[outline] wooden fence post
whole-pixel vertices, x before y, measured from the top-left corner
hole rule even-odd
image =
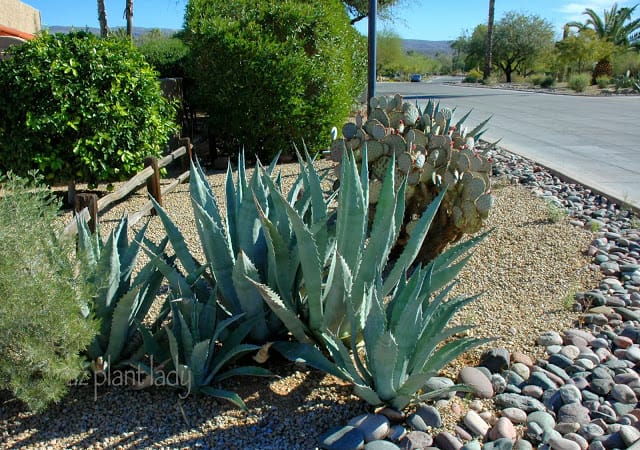
[[[97,222],[98,202],[98,198],[96,194],[76,193],[74,201],[74,208],[77,214],[81,211],[86,207],[88,209],[90,220],[89,219],[88,224],[91,234],[95,233]]]
[[[145,167],[149,167],[149,166],[153,168],[153,174],[147,181],[147,187],[148,191],[160,206],[163,206],[161,189],[160,180],[160,175],[158,162],[157,158],[153,157],[146,157],[145,160]],[[151,213],[153,215],[157,214],[154,208]]]

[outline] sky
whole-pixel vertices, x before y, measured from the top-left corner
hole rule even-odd
[[[391,23],[377,20],[377,30],[386,29],[393,30],[405,39],[442,40],[454,40],[466,32],[471,33],[476,25],[487,22],[489,0],[455,0],[451,2],[428,0],[400,0],[398,7],[394,8],[395,20]],[[582,13],[587,8],[592,8],[601,15],[604,10],[609,10],[615,0],[496,0],[495,18],[497,22],[507,11],[537,15],[553,24],[559,39],[561,35],[563,26],[566,22],[575,20],[583,22],[587,19]],[[80,28],[91,27],[98,27],[97,12],[97,2],[93,0],[21,0],[41,11],[43,26],[63,25]],[[187,0],[134,0],[134,25],[142,27],[178,29],[182,28],[184,19],[184,10]],[[105,0],[108,23],[111,28],[126,26],[123,15],[125,0]],[[617,0],[618,7],[633,6],[638,0]],[[366,35],[368,27],[367,20],[362,20],[356,28]],[[634,17],[640,17],[640,6]]]

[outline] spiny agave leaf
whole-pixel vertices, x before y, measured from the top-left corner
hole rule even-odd
[[[216,383],[230,378],[234,378],[237,376],[253,376],[270,377],[275,376],[272,372],[267,369],[261,367],[253,366],[239,366],[219,374],[215,377]]]
[[[215,222],[200,205],[194,204],[194,213],[196,220],[196,224],[203,250],[212,270],[217,284],[224,298],[225,306],[236,314],[242,311],[233,284],[231,277],[234,263],[234,258],[229,247],[225,232],[217,226]]]
[[[137,321],[135,322],[137,330],[141,333],[143,339],[145,354],[149,356],[153,365],[153,361],[158,361],[162,362],[170,358],[170,354],[167,352],[166,348],[159,344],[159,343],[154,337],[148,328],[144,326],[141,322]]]
[[[398,346],[393,336],[389,331],[384,331],[372,349],[373,353],[368,355],[370,363],[375,363],[371,369],[375,382],[375,390],[377,394],[383,401],[392,399],[397,395],[395,383],[393,376],[396,363],[399,357]]]
[[[351,295],[352,279],[351,271],[340,254],[334,251],[326,282],[326,288],[324,292],[322,301],[324,305],[323,329],[327,329],[338,335],[341,327],[341,324],[346,321],[347,307],[347,302]]]
[[[202,339],[210,339],[213,337],[217,323],[216,293],[214,289],[211,293],[206,303],[202,305],[197,322],[201,340]]]
[[[368,386],[362,384],[354,383],[353,390],[355,395],[365,401],[369,404],[375,406],[382,404],[383,402],[377,394],[375,390]]]
[[[206,364],[208,357],[210,342],[209,340],[204,340],[196,343],[194,346],[188,364],[191,370],[195,385],[198,386],[202,386],[206,375]]]
[[[150,263],[157,267],[167,280],[171,286],[172,291],[179,296],[184,297],[194,297],[194,294],[188,282],[176,268],[164,261],[163,255],[157,255],[147,254],[151,259]]]
[[[260,277],[256,268],[244,252],[240,251],[233,269],[232,279],[242,310],[248,318],[255,318],[256,322],[251,334],[254,339],[259,342],[263,342],[267,340],[270,334],[266,321],[266,313],[260,292],[256,289],[255,284],[260,282]]]
[[[194,344],[194,340],[188,324],[176,303],[176,301],[171,302],[173,319],[172,324],[172,330],[177,340],[182,356],[181,360],[187,363],[191,358]]]
[[[471,113],[472,113],[473,109],[471,109],[455,124],[456,130],[460,131],[462,126]]]
[[[167,334],[168,339],[169,343],[169,347],[172,361],[175,369],[179,368],[180,362],[180,355],[178,342],[174,334],[169,325],[165,325],[164,328]]]
[[[427,274],[416,271],[410,279],[407,287],[392,299],[392,303],[387,306],[387,310],[393,307],[390,321],[388,327],[396,338],[399,346],[401,355],[408,354],[410,350],[414,347],[421,330],[422,308],[422,303],[420,293]]]
[[[342,374],[340,378],[362,385],[367,385],[356,368],[347,349],[341,341],[329,332],[321,332],[320,336],[336,367]]]
[[[210,396],[228,401],[245,411],[249,411],[246,405],[237,393],[230,391],[222,389],[215,388],[208,386],[202,386],[199,391]]]
[[[402,273],[413,264],[425,238],[434,217],[447,190],[443,188],[439,195],[431,202],[418,221],[401,255],[395,263],[390,273],[385,280],[383,287],[383,295],[387,295],[393,289]]]
[[[359,178],[353,153],[349,150],[343,160],[342,167],[340,191],[338,199],[339,203],[336,228],[337,249],[342,255],[353,272],[360,262],[363,245],[366,237],[368,201],[365,205],[364,193],[362,183]]]
[[[238,207],[239,202],[237,198],[238,194],[234,184],[232,171],[230,162],[228,162],[225,184],[226,210],[227,211],[226,220],[227,230],[236,230],[238,227],[237,221]],[[228,233],[231,243],[234,255],[239,251],[238,233]]]
[[[75,216],[78,233],[78,237],[77,246],[78,252],[83,258],[86,264],[91,268],[95,267],[100,255],[100,250],[99,245],[92,236],[85,219],[79,214]]]
[[[485,344],[494,341],[496,338],[484,338],[464,337],[449,342],[438,348],[426,362],[422,369],[422,372],[436,374],[447,365],[464,353],[477,346]]]
[[[266,266],[266,244],[262,233],[260,221],[254,200],[254,195],[258,200],[263,208],[267,208],[267,201],[264,193],[264,189],[259,176],[259,170],[255,170],[253,174],[249,188],[240,203],[238,212],[236,230],[228,229],[227,234],[237,234],[239,247],[232,254],[237,255],[239,251],[244,251],[259,270],[263,270]]]
[[[260,206],[256,203],[260,219],[263,227],[263,231],[267,245],[269,262],[268,266],[269,272],[269,285],[277,287],[284,303],[289,309],[293,309],[293,299],[291,295],[294,288],[295,272],[295,268],[291,266],[288,246],[284,239],[279,233],[276,227],[265,215]]]
[[[101,319],[99,336],[105,337],[110,334],[111,320],[109,319],[116,304],[118,297],[118,292],[120,285],[120,262],[115,240],[112,233],[111,234],[101,254],[94,271],[94,283],[97,288],[94,297],[94,309],[97,317]],[[103,346],[101,343],[102,348],[106,346],[106,341]]]
[[[171,219],[163,208],[152,198],[149,200],[151,200],[158,215],[168,236],[175,253],[185,269],[189,273],[197,270],[197,266],[186,244],[184,237],[178,228]]]
[[[254,284],[262,296],[262,297],[271,309],[298,341],[303,342],[310,342],[309,336],[311,334],[304,322],[300,320],[296,312],[291,307],[286,305],[278,295],[266,285],[254,282]],[[251,279],[247,281],[253,282]]]
[[[350,377],[346,377],[344,373],[336,368],[335,364],[330,361],[317,347],[309,343],[278,341],[273,343],[272,348],[287,359],[293,362],[301,361],[312,367],[350,382]]]
[[[479,140],[481,136],[484,131],[481,131],[487,123],[491,120],[492,116],[490,116],[479,124],[473,129],[466,134],[474,137],[475,142],[479,141]]]
[[[105,356],[114,364],[120,359],[121,352],[131,335],[133,330],[133,309],[135,304],[139,299],[140,291],[139,286],[127,292],[122,298],[120,298],[115,307],[111,319],[111,324],[107,349]]]
[[[220,350],[216,352],[209,366],[209,371],[205,380],[205,385],[211,384],[216,378],[221,369],[229,364],[234,360],[249,353],[258,351],[261,347],[257,345],[249,344],[243,344],[233,345],[225,343]]]

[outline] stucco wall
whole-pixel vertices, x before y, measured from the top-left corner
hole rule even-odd
[[[36,9],[18,0],[0,0],[0,24],[9,27],[33,34],[41,30],[41,21],[40,12]]]

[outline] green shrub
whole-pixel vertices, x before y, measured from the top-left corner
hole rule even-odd
[[[476,83],[483,79],[483,73],[476,69],[471,69],[468,73],[464,80],[465,82],[472,83]]]
[[[152,30],[139,38],[136,42],[137,47],[144,56],[146,61],[158,71],[160,78],[169,78],[184,77],[186,61],[189,51],[188,47],[183,40],[176,36],[169,36],[163,33],[159,30]]]
[[[56,240],[52,226],[58,207],[46,190],[12,174],[0,177],[1,192],[0,203],[0,288],[0,389],[7,389],[34,410],[41,410],[50,402],[59,400],[65,393],[69,382],[79,378],[83,372],[83,361],[79,355],[89,344],[96,333],[96,323],[83,319],[81,304],[91,293],[86,286],[75,278],[72,260],[73,243]]]
[[[495,86],[498,82],[499,81],[497,77],[494,75],[490,75],[482,80],[482,83],[487,86]]]
[[[531,84],[535,86],[540,86],[545,78],[545,74],[542,74],[538,73],[540,74],[535,74],[531,75],[530,80]]]
[[[583,74],[579,74],[573,75],[569,78],[568,83],[568,87],[573,90],[577,92],[582,92],[589,86],[591,78],[589,74]]]
[[[543,88],[548,88],[552,87],[555,83],[555,79],[554,76],[550,75],[546,75],[542,80],[539,85]]]
[[[175,126],[173,121],[174,109],[162,96],[155,72],[128,41],[120,39],[100,39],[88,33],[81,32],[66,35],[45,33],[36,39],[10,49],[10,59],[0,61],[0,90],[3,96],[0,106],[0,170],[12,170],[22,175],[31,169],[38,169],[48,180],[109,181],[127,177],[143,168],[144,156],[160,155],[170,133]]]
[[[349,25],[349,19],[341,2],[337,0],[307,2],[300,0],[281,2],[262,0],[249,4],[240,0],[191,0],[187,8],[186,21],[192,57],[191,64],[196,84],[195,96],[190,100],[208,112],[210,129],[218,145],[231,153],[236,153],[241,146],[256,153],[264,160],[268,160],[279,151],[289,150],[293,142],[304,140],[309,148],[316,149],[321,145],[328,146],[330,139],[330,129],[348,116],[354,99],[360,95],[365,86],[366,60],[366,41]]]
[[[603,89],[608,87],[611,81],[609,77],[607,76],[600,76],[596,78],[596,84],[597,84],[599,88]]]

